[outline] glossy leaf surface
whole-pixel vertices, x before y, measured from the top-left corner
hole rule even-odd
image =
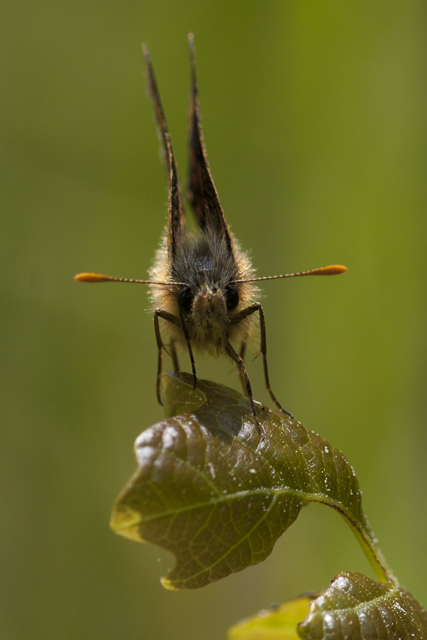
[[[247,398],[232,389],[206,381],[199,381],[196,391],[192,390],[192,376],[170,373],[163,376],[164,398],[169,418],[144,431],[135,442],[138,469],[120,495],[115,505],[111,525],[116,532],[134,540],[150,542],[168,550],[176,557],[176,567],[161,581],[165,587],[173,589],[201,587],[265,559],[270,554],[277,539],[294,522],[304,504],[315,500],[333,507],[349,522],[364,545],[372,551],[374,542],[362,510],[360,489],[353,470],[343,455],[315,433],[309,432],[299,423],[278,412],[260,408],[259,413],[265,436],[261,437],[254,422]],[[385,575],[378,554],[371,552],[380,575]]]
[[[397,584],[390,582],[385,583],[370,579],[358,573],[349,573],[343,572],[337,576],[328,589],[316,598],[308,596],[286,602],[276,610],[264,610],[255,616],[236,625],[230,629],[228,640],[296,640],[300,638],[306,640],[425,640],[427,636],[427,613],[409,593]]]
[[[427,613],[413,596],[400,586],[391,582],[383,583],[369,578],[359,573],[344,573],[338,575],[328,589],[316,600],[311,604],[310,613],[302,624],[298,628],[298,633],[303,640],[342,640],[346,639],[357,640],[425,640],[427,636]]]

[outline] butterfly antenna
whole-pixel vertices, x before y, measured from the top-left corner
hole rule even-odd
[[[250,279],[238,279],[231,282],[230,284],[255,282],[278,279],[306,276],[324,276],[337,275],[343,273],[347,271],[347,267],[340,265],[330,265],[328,266],[322,267],[306,271],[298,272],[287,274],[254,278]]]
[[[81,273],[74,276],[75,281],[91,283],[116,282],[131,283],[154,285],[167,286],[185,286],[186,283],[174,282],[160,282],[147,280],[131,279],[114,277],[102,274],[94,273]]]

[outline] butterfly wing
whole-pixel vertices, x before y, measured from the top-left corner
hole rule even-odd
[[[185,234],[185,220],[182,203],[179,180],[170,137],[160,99],[151,59],[148,49],[144,46],[143,51],[147,66],[148,72],[148,81],[149,91],[154,104],[156,119],[159,127],[165,155],[168,181],[168,250],[169,256],[172,262],[180,242]]]
[[[187,197],[193,209],[198,223],[202,231],[211,230],[220,237],[224,239],[228,248],[232,254],[230,233],[209,168],[205,149],[201,124],[195,65],[195,52],[193,35],[189,34],[190,61],[191,67],[191,90],[189,124],[189,151],[190,161]]]

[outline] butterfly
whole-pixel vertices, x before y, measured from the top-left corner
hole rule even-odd
[[[123,282],[149,285],[154,311],[154,325],[158,351],[156,394],[161,405],[160,383],[164,350],[171,356],[175,372],[180,370],[176,346],[182,346],[188,350],[195,389],[197,380],[194,352],[208,352],[214,356],[226,354],[237,366],[259,433],[263,432],[244,359],[248,342],[252,339],[257,328],[257,315],[259,320],[260,340],[260,352],[262,357],[265,385],[273,402],[283,412],[291,416],[280,404],[270,386],[267,361],[266,323],[262,305],[257,300],[258,288],[256,283],[268,280],[315,275],[335,275],[347,271],[343,265],[332,265],[306,271],[274,276],[256,277],[250,259],[229,228],[210,171],[202,132],[195,62],[194,36],[189,34],[191,85],[189,121],[189,151],[190,159],[187,198],[194,213],[198,228],[198,233],[188,233],[179,180],[171,142],[148,49],[143,47],[148,73],[148,84],[162,141],[168,180],[168,218],[166,227],[147,280],[118,278],[94,273],[82,273],[75,276],[76,281],[89,282]],[[166,348],[162,337],[162,331],[169,333],[170,341]]]

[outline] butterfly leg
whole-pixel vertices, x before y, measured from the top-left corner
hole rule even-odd
[[[256,412],[256,409],[253,397],[251,385],[243,360],[235,350],[229,342],[226,342],[225,349],[228,354],[232,359],[239,367],[241,377],[244,382],[246,394],[249,400],[254,418],[259,432],[262,438],[264,437],[264,433],[260,422]]]
[[[264,378],[267,391],[268,391],[271,398],[279,410],[280,410],[291,418],[293,417],[291,413],[284,409],[275,396],[270,386],[267,361],[266,327],[265,322],[265,318],[262,306],[260,303],[255,303],[244,309],[233,318],[233,323],[238,323],[245,318],[255,312],[258,311],[260,319],[260,329],[261,341],[260,350],[262,355],[263,363]]]
[[[157,374],[156,391],[157,399],[160,405],[164,405],[161,399],[160,387],[161,381],[163,353],[163,349],[166,349],[161,336],[159,317],[179,327],[181,326],[180,320],[175,316],[162,309],[156,309],[154,313],[154,323],[155,333],[158,350],[158,363]],[[175,358],[177,363],[175,347],[173,345],[172,352],[173,355],[175,352]],[[175,367],[175,361],[172,355],[174,362]]]
[[[260,318],[261,347],[260,348],[263,360],[263,365],[265,384],[271,398],[276,405],[280,410],[291,418],[293,417],[291,413],[284,409],[275,396],[270,386],[268,370],[267,361],[266,331],[265,320],[263,309],[260,304],[258,310]]]
[[[244,360],[247,344],[246,340],[242,340],[239,355],[243,362]],[[245,381],[241,370],[239,366],[239,376],[243,391],[246,394],[247,391]]]
[[[170,353],[172,360],[173,364],[174,372],[179,372],[180,368],[176,350],[175,341],[171,339],[170,348]]]
[[[191,363],[193,376],[193,389],[196,390],[197,380],[194,357],[187,328],[184,317],[180,310],[180,317],[181,325],[184,335],[186,342]]]

